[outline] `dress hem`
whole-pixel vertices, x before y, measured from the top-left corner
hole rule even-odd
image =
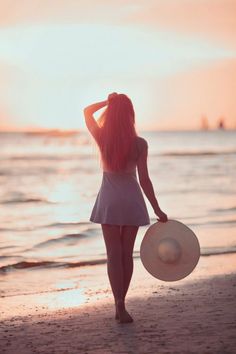
[[[148,223],[137,224],[136,222],[136,224],[132,223],[121,223],[123,224],[119,223],[105,222],[105,221],[103,222],[99,221],[89,220],[90,222],[100,224],[107,224],[112,225],[123,226],[127,225],[128,226],[146,226],[151,224],[150,222]]]

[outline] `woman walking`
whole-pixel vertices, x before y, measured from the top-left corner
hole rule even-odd
[[[145,139],[137,135],[135,127],[135,115],[132,102],[125,94],[111,93],[107,100],[89,105],[84,111],[86,125],[99,147],[103,173],[101,186],[90,217],[90,221],[101,224],[107,255],[107,271],[115,302],[116,311],[115,318],[121,323],[134,322],[132,317],[125,308],[125,299],[133,272],[133,249],[139,226],[151,224],[142,192],[143,190],[159,220],[163,222],[167,222],[167,216],[159,207],[148,172],[147,162],[148,150],[148,145]],[[106,106],[106,108],[98,120],[94,119],[93,113]],[[139,183],[136,174],[136,166],[138,171]]]

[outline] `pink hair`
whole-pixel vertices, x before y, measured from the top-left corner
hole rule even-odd
[[[135,127],[135,114],[132,102],[125,94],[118,94],[112,97],[109,101],[106,109],[98,120],[98,123],[100,127],[100,134],[97,141],[101,154],[102,159],[111,171],[118,171],[124,169],[126,167],[134,139],[137,135]]]

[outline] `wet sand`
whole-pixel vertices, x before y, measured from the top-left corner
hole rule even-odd
[[[190,276],[179,282],[167,283],[158,281],[146,272],[141,263],[140,259],[135,259],[134,274],[126,301],[127,309],[134,318],[134,323],[120,324],[114,319],[114,309],[112,293],[107,282],[106,265],[102,265],[87,268],[88,275],[91,270],[95,275],[91,283],[91,277],[83,283],[83,301],[77,303],[72,301],[77,294],[71,290],[55,293],[35,294],[1,298],[0,342],[1,353],[22,354],[34,353],[57,354],[91,353],[95,354],[126,353],[142,354],[157,353],[181,354],[202,353],[227,354],[236,352],[236,288],[235,255],[202,257],[198,266]],[[71,306],[61,306],[59,299],[62,293],[67,296],[68,302],[64,296],[64,303]],[[48,304],[58,302],[57,306],[53,307]]]

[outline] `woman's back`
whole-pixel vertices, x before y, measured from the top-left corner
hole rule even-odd
[[[143,138],[139,136],[136,136],[131,147],[130,152],[128,158],[127,164],[125,169],[119,172],[120,173],[124,172],[124,173],[136,171],[135,170],[137,166],[137,163],[140,155],[147,145],[147,141]],[[109,169],[104,161],[102,161],[103,171],[109,172],[113,172],[114,171],[109,170]],[[118,173],[116,172],[114,172],[114,173]]]

